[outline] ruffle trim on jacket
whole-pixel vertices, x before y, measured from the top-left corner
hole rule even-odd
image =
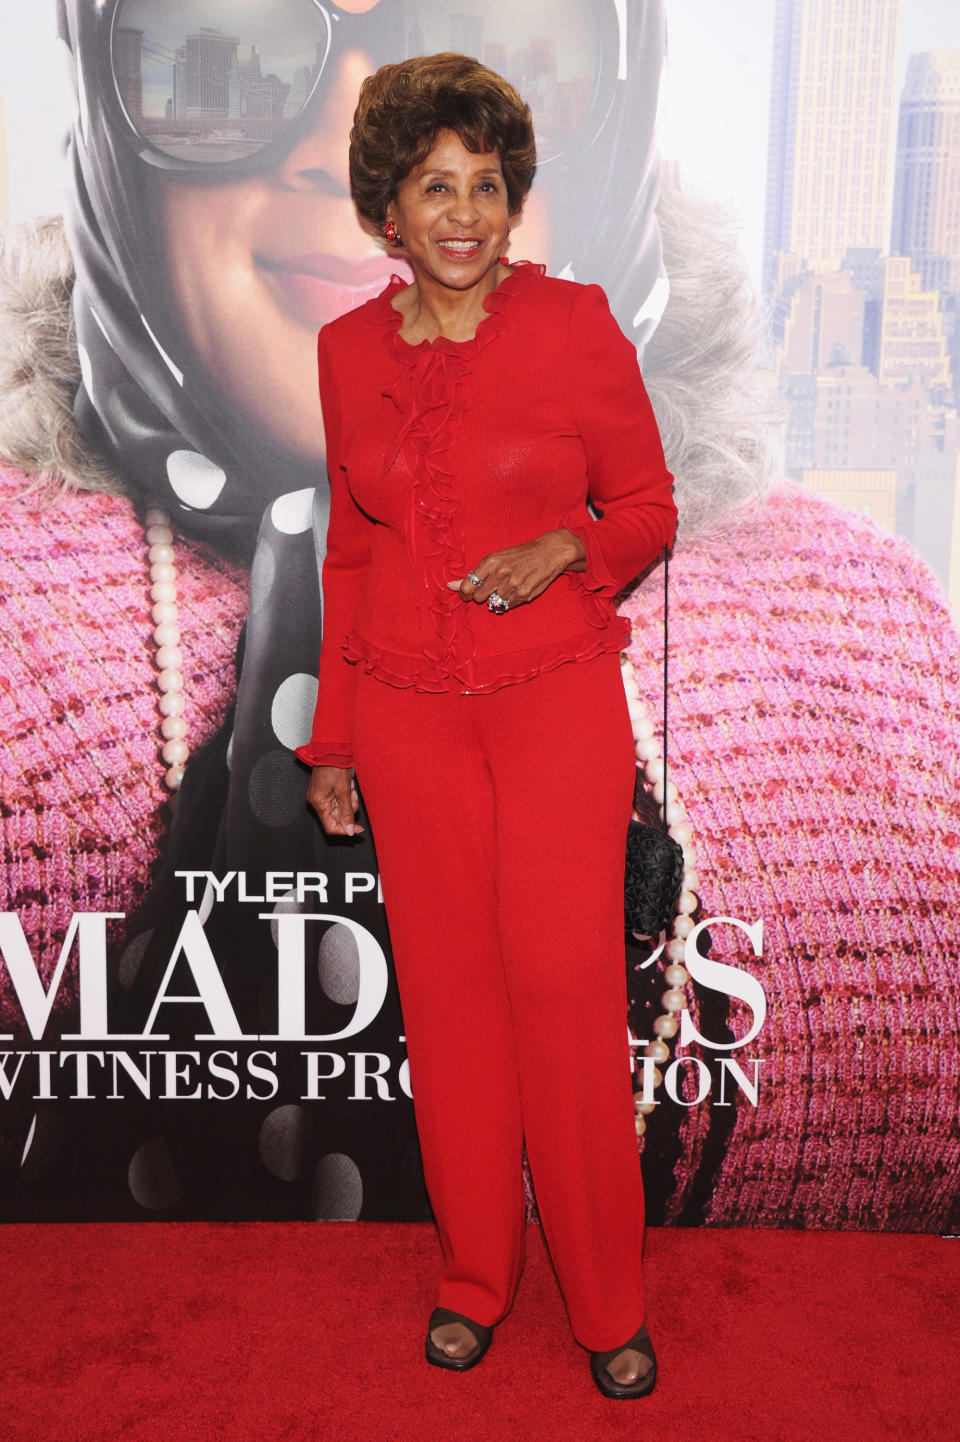
[[[611,598],[622,588],[609,569],[593,529],[597,523],[593,521],[584,524],[566,523],[566,528],[582,540],[585,550],[585,570],[578,575],[582,591],[581,599],[589,618],[598,617],[596,624],[602,624],[600,618],[608,616],[609,610],[601,598]]]
[[[440,338],[411,345],[399,336],[403,318],[390,301],[408,282],[394,275],[386,288],[366,310],[368,318],[382,328],[383,343],[393,357],[403,362],[400,374],[383,392],[405,417],[395,444],[383,462],[387,471],[401,458],[412,477],[406,528],[420,628],[422,657],[404,657],[404,668],[393,684],[414,685],[423,690],[447,690],[447,679],[474,654],[474,639],[463,598],[446,586],[449,580],[462,578],[468,565],[465,553],[465,505],[456,492],[453,474],[444,466],[444,454],[454,442],[457,421],[465,406],[464,380],[476,355],[505,331],[506,311],[518,293],[545,274],[545,266],[528,262],[508,263],[510,273],[482,300],[486,314],[472,339],[461,342]]]
[[[478,326],[474,337],[465,341],[455,341],[442,337],[432,341],[425,340],[413,346],[399,335],[404,316],[391,305],[394,296],[409,285],[409,281],[394,273],[384,290],[363,310],[370,322],[383,327],[383,343],[390,354],[412,365],[418,355],[427,350],[457,354],[461,359],[470,360],[503,331],[509,302],[546,274],[546,265],[522,260],[513,263],[501,257],[501,263],[510,270],[497,287],[484,297],[482,307],[487,314]]]
[[[353,765],[352,749],[345,743],[325,743],[311,741],[296,748],[294,753],[301,761],[311,766],[328,765],[347,769]]]
[[[524,682],[568,662],[589,660],[607,652],[623,650],[631,638],[630,619],[614,612],[603,630],[597,629],[516,651],[462,661],[445,672],[422,662],[420,658],[390,651],[374,645],[354,631],[342,643],[346,659],[357,664],[381,681],[398,688],[412,688],[419,692],[470,694],[493,692],[505,686]]]

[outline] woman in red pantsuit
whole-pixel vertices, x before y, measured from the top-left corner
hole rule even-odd
[[[364,82],[351,136],[350,185],[360,215],[406,255],[415,282],[394,277],[382,295],[321,329],[317,351],[331,490],[319,690],[312,740],[297,753],[313,767],[308,795],[329,834],[355,835],[359,782],[374,833],[401,1001],[424,1174],[446,1261],[425,1343],[430,1362],[462,1371],[479,1361],[512,1301],[523,1255],[522,1145],[524,1137],[545,1234],[576,1339],[591,1352],[591,1374],[605,1396],[638,1398],[652,1390],[657,1367],[645,1323],[642,1278],[643,1200],[627,1046],[622,886],[624,845],[636,765],[617,656],[630,631],[611,600],[672,538],[676,514],[658,433],[630,342],[619,331],[600,288],[545,277],[543,267],[501,259],[536,167],[530,112],[510,85],[474,60],[446,53],[386,66]],[[458,1083],[469,1055],[471,1086]]]

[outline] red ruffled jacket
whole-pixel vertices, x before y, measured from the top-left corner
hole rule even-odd
[[[395,276],[380,296],[321,329],[318,340],[319,381],[326,433],[331,506],[323,573],[324,627],[312,740],[296,752],[308,764],[350,765],[352,702],[357,663],[388,684],[426,691],[489,692],[565,663],[623,649],[629,635],[629,621],[617,615],[611,598],[657,556],[675,532],[676,510],[657,426],[638,368],[635,348],[619,329],[601,288],[546,277],[542,266],[520,262],[483,301],[486,314],[472,340],[407,343],[399,334],[403,318],[390,302],[406,282]],[[497,617],[446,587],[488,554],[563,527],[583,538],[586,571],[566,572],[533,602]],[[602,518],[591,517],[587,498]]]

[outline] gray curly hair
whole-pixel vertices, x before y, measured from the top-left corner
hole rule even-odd
[[[57,487],[80,488],[123,494],[123,480],[80,434],[73,417],[73,402],[81,377],[71,304],[74,276],[73,263],[60,217],[40,217],[9,228],[0,237],[0,456],[29,477],[29,491],[51,491]]]

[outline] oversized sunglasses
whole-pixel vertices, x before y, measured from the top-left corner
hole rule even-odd
[[[466,0],[356,0],[343,6],[312,0],[97,0],[97,22],[100,28],[101,97],[144,162],[163,169],[200,176],[259,172],[273,168],[313,123],[341,55],[356,50],[368,56],[371,68],[412,56],[450,50],[474,56],[511,81],[532,109],[540,164],[582,152],[599,134],[626,71],[626,0],[475,0],[476,14],[466,14]]]

